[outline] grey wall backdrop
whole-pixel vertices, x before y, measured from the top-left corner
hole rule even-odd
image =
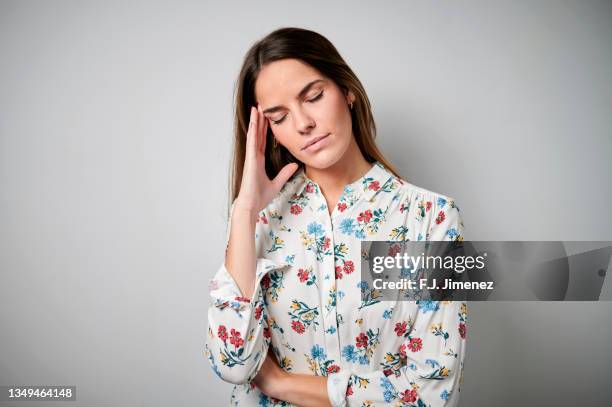
[[[450,2],[410,1],[358,4],[352,1],[292,3],[281,1],[241,2],[1,1],[0,6],[0,384],[77,384],[78,406],[226,406],[231,386],[216,379],[203,354],[206,332],[207,282],[223,261],[228,167],[232,124],[231,93],[244,53],[256,39],[281,26],[299,26],[318,30],[333,42],[364,83],[373,104],[381,148],[411,183],[455,197],[463,212],[468,240],[612,240],[611,200],[612,148],[612,5],[605,1],[472,1]],[[471,303],[462,405],[610,405],[612,303]]]

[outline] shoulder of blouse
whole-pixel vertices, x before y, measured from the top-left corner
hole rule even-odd
[[[393,175],[393,182],[397,184],[397,194],[402,201],[408,199],[411,201],[427,200],[434,201],[441,199],[447,202],[455,202],[454,196],[445,194],[440,192],[425,188],[411,183],[402,178],[399,178]]]

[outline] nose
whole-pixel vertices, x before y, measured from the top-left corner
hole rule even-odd
[[[315,127],[316,125],[313,119],[305,112],[301,108],[297,108],[294,114],[295,124],[298,132],[303,135],[310,133],[311,129]]]

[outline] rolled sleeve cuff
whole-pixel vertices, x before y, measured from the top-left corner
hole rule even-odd
[[[259,298],[261,290],[260,284],[265,275],[272,271],[286,267],[289,263],[277,263],[268,259],[262,258],[257,259],[255,289],[250,299],[244,298],[235,280],[226,268],[223,263],[215,277],[209,282],[210,294],[214,304],[218,308],[222,308],[229,307],[239,311],[249,306],[253,306]]]
[[[344,407],[347,405],[346,400],[346,392],[351,373],[350,371],[342,371],[337,373],[332,373],[327,376],[327,389],[328,395],[330,402],[333,407]]]

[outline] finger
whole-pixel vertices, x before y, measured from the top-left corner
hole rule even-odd
[[[256,110],[254,107],[251,107],[250,115],[249,124],[247,132],[246,156],[254,159],[256,151],[256,134],[255,130],[257,125]]]
[[[262,151],[263,139],[264,135],[263,133],[265,122],[263,112],[261,107],[258,103],[257,108],[258,125],[257,127],[258,131],[258,135],[257,139],[258,143],[258,151]]]
[[[265,155],[265,151],[267,142],[267,137],[269,125],[269,120],[264,116],[263,120],[264,120],[263,142],[262,149],[262,151]]]
[[[259,110],[261,114],[262,129],[261,134],[260,150],[262,154],[265,154],[266,143],[267,139],[268,121],[264,114],[263,113],[263,109],[262,107],[258,105]]]
[[[299,167],[297,163],[289,163],[282,168],[272,182],[274,186],[276,191],[279,191],[291,176]]]

